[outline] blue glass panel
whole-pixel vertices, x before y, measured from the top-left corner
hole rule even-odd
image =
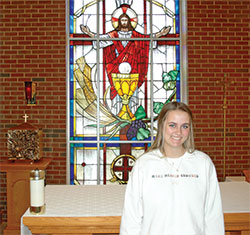
[[[70,65],[72,65],[74,62],[74,55],[73,57],[74,54],[73,49],[74,51],[74,46],[71,45],[70,48],[70,59],[69,57],[70,61]],[[74,67],[71,67],[71,71],[73,68]]]
[[[179,34],[180,34],[180,28],[179,30],[180,25],[180,21],[179,8],[179,0],[176,0],[175,3],[176,14],[175,12],[176,16],[176,33]]]
[[[74,98],[74,83],[72,82],[70,82],[70,99],[73,100]]]

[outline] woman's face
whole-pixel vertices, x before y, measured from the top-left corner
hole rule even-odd
[[[180,150],[183,149],[183,144],[187,139],[190,133],[190,119],[189,114],[183,111],[179,110],[172,110],[174,111],[169,111],[169,112],[164,123],[164,130],[163,134],[164,138],[164,148],[167,149],[176,149]]]

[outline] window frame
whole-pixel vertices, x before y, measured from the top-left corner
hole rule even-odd
[[[188,105],[188,67],[187,44],[187,5],[186,0],[180,0],[179,3],[180,11],[179,9],[180,31],[180,62],[181,60],[180,67],[180,72],[181,76],[180,85],[180,100]],[[67,112],[66,125],[66,146],[67,144],[66,153],[66,184],[70,184],[70,143],[77,143],[75,141],[70,140],[70,67],[70,58],[69,49],[70,41],[72,40],[69,36],[69,29],[70,25],[69,18],[70,13],[69,12],[69,0],[65,0],[66,4],[66,63],[66,105]],[[97,57],[98,59],[97,64],[99,64],[99,51],[97,51]],[[100,142],[96,142],[98,148],[100,148]],[[97,100],[99,100],[99,92],[97,92]],[[153,72],[151,68],[151,77],[153,77]],[[151,134],[151,144],[153,141],[153,137]],[[97,26],[98,28],[99,21],[97,19]],[[150,53],[151,59],[152,62],[152,53]],[[96,125],[99,125],[98,120]],[[100,164],[99,159],[97,164]],[[97,135],[99,135],[98,130],[97,131]],[[82,39],[85,40],[91,40],[89,39]],[[148,13],[152,15],[152,12]],[[97,18],[100,16],[97,14]],[[158,40],[164,40],[163,38]],[[151,104],[153,101],[151,98]],[[129,141],[131,144],[133,141]],[[129,40],[134,40],[133,38]],[[100,72],[98,68],[98,73]],[[100,180],[100,175],[98,177]],[[152,118],[152,112],[151,115]],[[148,143],[148,141],[145,142]],[[100,172],[97,173],[100,174]],[[152,0],[151,3],[152,5]],[[98,104],[99,107],[99,103]]]

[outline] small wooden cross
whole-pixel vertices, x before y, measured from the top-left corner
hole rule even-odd
[[[25,121],[25,123],[26,123],[29,116],[28,116],[26,113],[23,117]]]

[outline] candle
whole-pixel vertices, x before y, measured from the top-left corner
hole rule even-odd
[[[35,207],[43,206],[44,204],[44,179],[40,179],[42,180],[31,180],[30,183],[30,202],[31,206],[37,206]]]
[[[44,188],[45,172],[42,170],[35,169],[37,170],[32,170],[30,173],[30,212],[35,214],[39,214],[44,213],[45,209],[45,195]]]

